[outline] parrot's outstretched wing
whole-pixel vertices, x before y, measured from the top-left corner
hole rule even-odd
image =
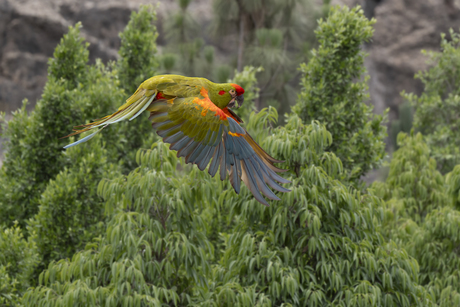
[[[196,164],[201,171],[209,165],[208,173],[213,177],[219,171],[220,179],[225,180],[228,172],[230,181],[236,193],[239,194],[241,179],[257,200],[264,205],[269,205],[260,192],[268,198],[275,200],[280,200],[267,186],[281,192],[287,192],[291,191],[276,183],[291,183],[276,173],[285,171],[274,166],[274,164],[283,162],[273,158],[265,152],[239,124],[240,119],[228,108],[220,109],[210,100],[204,87],[197,89],[198,85],[181,85],[176,82],[165,82],[149,87],[140,87],[117,112],[91,123],[80,126],[70,136],[97,128],[94,133],[66,146],[66,148],[79,144],[88,140],[108,125],[127,119],[132,120],[145,111],[150,111],[152,124],[165,143],[171,144],[170,149],[178,151],[177,157],[185,157],[185,162]],[[179,89],[186,94],[196,94],[191,97],[173,97],[174,88]]]
[[[270,199],[280,200],[266,185],[282,193],[291,191],[279,185],[276,181],[283,183],[291,183],[275,173],[285,171],[274,166],[273,164],[282,162],[271,157],[255,142],[245,129],[240,126],[229,109],[221,109],[214,105],[202,88],[201,97],[176,98],[168,100],[156,100],[147,108],[151,113],[151,119],[154,127],[165,143],[171,144],[170,149],[178,151],[177,156],[185,158],[185,162],[196,164],[201,171],[209,165],[208,173],[213,177],[219,170],[220,180],[225,180],[228,174],[232,185],[236,193],[239,193],[241,180],[243,181],[257,200],[264,205],[268,205],[267,201],[262,197],[261,193]]]

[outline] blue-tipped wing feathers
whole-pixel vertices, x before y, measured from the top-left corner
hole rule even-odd
[[[200,170],[204,170],[209,165],[208,172],[213,178],[217,173],[222,181],[228,177],[236,193],[240,193],[241,179],[257,200],[264,205],[269,205],[263,196],[275,200],[280,200],[270,188],[280,192],[290,192],[278,183],[291,183],[276,173],[286,171],[275,167],[274,163],[284,162],[275,159],[266,153],[239,124],[240,119],[231,111],[217,108],[208,97],[172,97],[170,93],[161,92],[161,88],[165,87],[171,91],[173,85],[165,83],[154,90],[139,89],[128,101],[113,114],[85,125],[75,127],[74,132],[70,136],[95,129],[96,132],[64,147],[68,148],[84,142],[90,139],[108,125],[124,120],[133,120],[145,111],[149,111],[152,124],[165,143],[170,143],[170,150],[177,150],[177,157],[184,157],[186,163],[196,164]],[[196,89],[192,87],[184,89],[185,93],[195,93]]]
[[[165,143],[171,144],[170,149],[178,151],[177,157],[184,157],[186,163],[196,164],[200,170],[204,170],[209,164],[208,173],[213,177],[219,172],[220,179],[225,180],[228,174],[230,182],[236,193],[240,192],[241,179],[243,181],[257,200],[264,205],[269,205],[263,196],[275,200],[280,200],[270,188],[280,192],[290,192],[278,184],[290,182],[275,173],[285,171],[278,168],[272,164],[283,162],[275,159],[268,155],[232,117],[227,117],[223,119],[218,116],[202,116],[203,109],[193,104],[193,108],[189,108],[190,99],[182,98],[174,100],[170,107],[170,111],[161,113],[157,112],[151,112],[151,119],[154,127]]]

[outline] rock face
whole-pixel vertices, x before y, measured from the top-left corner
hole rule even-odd
[[[119,44],[118,33],[122,29],[129,19],[130,7],[109,3],[104,5],[92,2],[79,2],[73,5],[77,1],[25,0],[0,0],[0,109],[8,113],[20,107],[22,99],[29,98],[31,108],[39,97],[46,81],[48,58],[52,56],[54,49],[69,26],[81,20],[84,26],[83,32],[87,40],[91,43],[90,50],[92,60],[98,57],[105,61],[116,58],[116,51]]]
[[[396,111],[396,107],[402,102],[401,91],[421,93],[424,87],[419,80],[414,80],[414,74],[427,68],[427,57],[421,53],[422,49],[429,51],[439,51],[441,38],[439,33],[448,33],[450,27],[458,32],[460,25],[460,14],[459,5],[452,0],[426,0],[422,1],[414,0],[384,0],[375,7],[375,16],[376,20],[374,40],[369,49],[370,56],[368,63],[368,67],[371,78],[370,90],[373,102],[380,111],[387,107],[391,108],[394,118]]]
[[[5,0],[0,0],[0,110],[8,113],[19,108],[23,99],[28,97],[30,109],[39,98],[46,80],[47,61],[63,34],[67,31],[67,27],[79,21],[83,22],[83,34],[90,43],[90,61],[100,57],[104,62],[117,58],[117,53],[120,43],[118,33],[123,30],[129,19],[130,12],[138,8],[140,4],[152,2],[148,0]],[[440,42],[440,32],[446,32],[451,28],[458,30],[460,26],[460,0],[332,0],[330,4],[337,4],[353,6],[358,4],[362,6],[367,16],[377,18],[373,42],[365,47],[369,54],[366,63],[370,76],[370,93],[376,112],[380,113],[389,106],[391,110],[390,117],[397,118],[397,107],[402,101],[400,91],[420,93],[423,89],[421,83],[413,78],[415,73],[426,68],[426,57],[421,54],[421,49],[438,50]],[[199,17],[202,24],[211,19],[211,0],[193,0],[189,9]],[[158,27],[160,32],[159,43],[162,44],[161,25],[168,12],[177,8],[176,0],[161,0],[158,9]]]
[[[382,113],[386,108],[390,107],[390,118],[397,118],[397,108],[404,101],[399,93],[403,91],[419,94],[423,91],[423,86],[420,81],[414,79],[414,75],[419,71],[427,68],[427,57],[420,53],[422,49],[429,51],[438,51],[440,46],[440,33],[447,33],[451,27],[458,32],[460,25],[460,1],[456,0],[361,0],[334,0],[335,3],[353,6],[358,4],[362,6],[367,16],[376,18],[375,32],[373,42],[364,48],[370,54],[366,61],[366,66],[371,77],[370,84],[370,93],[371,99],[377,113]]]
[[[137,10],[140,4],[153,3],[149,0],[95,0],[91,1],[61,0],[0,0],[0,111],[4,111],[8,114],[20,107],[23,99],[28,97],[30,110],[38,99],[46,82],[48,58],[52,56],[54,49],[69,26],[81,21],[83,25],[82,33],[90,44],[90,62],[100,57],[103,62],[116,59],[120,41],[118,34],[123,30],[127,23],[132,10]],[[196,11],[205,19],[209,19],[212,12],[209,10],[210,0],[195,0],[190,6],[190,10]],[[157,12],[160,26],[165,14],[177,7],[176,0],[160,0]]]

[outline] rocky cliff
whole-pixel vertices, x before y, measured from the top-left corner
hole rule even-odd
[[[29,99],[31,109],[39,97],[46,81],[47,69],[47,61],[52,55],[54,49],[69,26],[81,21],[83,25],[83,34],[90,45],[90,60],[93,61],[97,58],[101,58],[104,62],[116,59],[120,41],[118,34],[123,30],[129,20],[130,13],[142,4],[158,2],[158,24],[161,32],[161,22],[166,14],[176,8],[176,0],[170,0],[153,1],[147,0],[94,0],[90,1],[70,0],[0,0],[0,111],[4,111],[8,114],[21,106],[21,101],[25,98]],[[195,0],[189,8],[200,14],[202,18],[209,20],[211,12],[209,8],[210,0]]]
[[[384,109],[390,108],[390,118],[397,118],[397,108],[403,101],[400,94],[403,90],[407,92],[421,93],[423,89],[421,82],[414,79],[414,74],[427,68],[427,57],[422,54],[420,50],[438,51],[440,44],[440,33],[447,33],[451,27],[459,32],[460,24],[460,0],[455,0],[336,0],[332,3],[354,6],[358,4],[362,6],[367,16],[376,18],[374,40],[365,48],[369,55],[366,61],[366,66],[371,77],[370,82],[370,93],[371,99],[377,113],[382,113]]]
[[[65,0],[0,0],[0,110],[9,113],[19,107],[23,98],[29,98],[31,108],[39,97],[46,80],[46,63],[68,26],[82,20],[84,37],[90,42],[90,56],[92,62],[96,57],[106,61],[116,58],[120,41],[118,35],[128,21],[131,10],[135,9],[142,3],[152,3],[148,0],[97,0],[87,1]],[[391,110],[390,118],[397,118],[397,107],[402,101],[400,91],[420,93],[422,89],[421,83],[413,78],[416,72],[426,68],[426,58],[421,54],[420,49],[439,50],[440,32],[446,32],[451,28],[458,30],[460,26],[460,0],[333,0],[331,4],[354,5],[362,5],[368,17],[376,17],[375,35],[372,43],[365,47],[369,55],[366,63],[370,76],[370,93],[376,112],[380,113],[389,106]],[[212,13],[210,9],[211,0],[194,0],[190,8],[201,17],[200,21],[209,20]],[[167,13],[175,8],[175,0],[161,0],[158,10],[160,36],[158,43],[162,44],[161,25]]]

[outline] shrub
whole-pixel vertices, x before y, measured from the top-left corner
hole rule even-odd
[[[423,93],[419,96],[412,94],[404,94],[404,96],[410,103],[414,105],[416,110],[414,116],[414,126],[425,135],[427,144],[431,148],[433,157],[437,162],[438,168],[443,174],[451,171],[456,164],[460,163],[460,141],[457,134],[458,129],[460,125],[460,120],[457,115],[460,111],[460,49],[458,48],[460,43],[460,34],[454,33],[451,29],[449,40],[443,33],[441,36],[441,52],[423,52],[430,57],[430,68],[425,71],[421,71],[415,76],[423,83],[425,88]]]
[[[100,138],[96,138],[85,146],[75,146],[66,151],[64,155],[68,162],[69,167],[64,168],[47,186],[40,199],[39,211],[29,222],[29,231],[35,232],[34,237],[39,252],[42,257],[42,264],[39,268],[41,272],[50,261],[66,258],[71,258],[76,251],[83,250],[86,244],[105,230],[105,224],[104,205],[101,198],[96,193],[96,188],[100,180],[104,178],[115,178],[120,175],[120,166],[108,162],[106,150],[101,145]]]
[[[376,20],[369,20],[363,15],[363,11],[358,7],[351,10],[345,7],[332,7],[327,20],[320,20],[318,28],[315,32],[319,43],[318,49],[312,51],[312,56],[307,64],[302,64],[300,70],[304,74],[301,81],[303,87],[294,110],[305,123],[309,123],[313,120],[317,120],[325,124],[328,130],[332,135],[333,141],[327,150],[334,152],[342,161],[346,177],[355,182],[370,170],[379,165],[385,154],[384,138],[386,137],[385,116],[373,115],[371,106],[365,103],[368,98],[368,76],[362,77],[365,70],[363,63],[365,56],[361,50],[362,44],[371,40],[373,32],[372,26]]]
[[[458,290],[460,286],[458,268],[460,261],[456,247],[460,242],[458,227],[460,220],[460,214],[452,205],[452,201],[456,199],[456,190],[460,179],[458,169],[447,176],[447,181],[437,169],[435,160],[431,155],[431,150],[420,133],[414,135],[413,130],[410,136],[401,132],[398,137],[398,144],[399,148],[394,154],[390,166],[390,173],[385,183],[373,183],[373,188],[376,194],[386,200],[385,209],[385,221],[383,225],[382,232],[385,236],[407,250],[410,256],[416,259],[420,268],[419,281],[425,287],[435,303],[439,306],[456,306],[460,301],[460,294]]]
[[[40,287],[30,290],[24,297],[25,304],[47,303],[63,307],[69,300],[75,303],[115,306],[122,304],[229,305],[253,306],[294,305],[372,305],[431,306],[432,302],[426,291],[417,284],[418,264],[394,244],[387,244],[376,230],[382,215],[380,198],[363,194],[339,182],[343,166],[333,153],[324,152],[333,139],[325,127],[315,122],[306,127],[297,116],[291,116],[286,127],[273,129],[261,129],[257,137],[267,140],[262,145],[277,158],[286,160],[285,165],[299,165],[296,173],[285,176],[292,180],[292,192],[281,195],[282,200],[266,208],[255,201],[248,189],[243,187],[238,197],[227,182],[223,183],[194,167],[188,166],[162,143],[155,144],[152,150],[139,150],[137,157],[140,166],[123,179],[102,181],[98,188],[99,193],[106,201],[106,205],[114,214],[103,237],[75,255],[72,259],[52,263],[40,276]],[[265,110],[253,117],[255,126],[263,126],[268,116],[277,117]],[[221,233],[217,241],[214,231]]]
[[[16,223],[12,228],[6,228],[2,227],[0,230],[0,306],[18,306],[21,300],[23,294],[31,284],[30,280],[39,259],[39,255],[35,243],[31,240],[24,239],[22,231]]]
[[[5,157],[0,179],[0,223],[11,226],[16,220],[24,228],[25,221],[37,212],[39,196],[46,186],[47,182],[57,174],[63,165],[60,160],[63,142],[58,139],[68,133],[68,128],[74,120],[83,120],[83,115],[77,105],[80,84],[85,81],[86,63],[88,59],[87,46],[79,36],[80,27],[77,23],[77,27],[69,27],[69,32],[62,39],[54,54],[54,58],[49,60],[49,79],[46,85],[42,97],[29,117],[25,110],[25,107],[13,114],[13,119],[9,121],[4,133],[5,137],[11,141],[5,144]],[[71,68],[72,72],[67,72]]]

